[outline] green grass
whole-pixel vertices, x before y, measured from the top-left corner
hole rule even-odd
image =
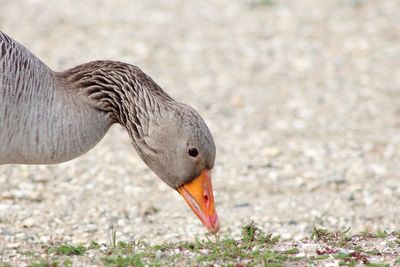
[[[69,256],[74,255],[80,255],[78,256],[85,254],[86,250],[87,249],[83,246],[79,245],[80,246],[76,246],[65,244],[54,248],[50,249],[50,252],[53,252],[59,255],[65,255]]]
[[[107,266],[131,266],[140,267],[145,265],[142,261],[142,257],[139,253],[134,255],[125,255],[107,256],[102,258],[103,263]]]
[[[297,247],[297,242],[281,240],[279,235],[265,232],[254,224],[250,223],[242,227],[242,233],[238,239],[228,235],[206,235],[202,238],[197,238],[193,241],[172,242],[153,245],[140,241],[124,242],[118,241],[115,229],[111,229],[109,244],[103,244],[92,242],[86,246],[66,244],[60,244],[44,246],[42,251],[38,252],[26,251],[22,254],[31,259],[27,264],[31,267],[58,267],[62,266],[69,267],[74,265],[91,265],[112,267],[139,266],[230,266],[234,267],[247,266],[323,266],[327,263],[337,262],[341,266],[389,266],[388,262],[376,262],[374,261],[385,253],[375,248],[364,250],[357,240],[375,240],[379,243],[378,239],[390,237],[390,241],[399,237],[399,233],[389,233],[382,231],[371,234],[349,235],[350,228],[343,231],[331,231],[320,228],[314,228],[309,239],[300,242],[307,243],[313,243],[318,245],[314,252],[303,253],[301,246]],[[390,263],[395,264],[400,264],[400,255],[396,254]],[[400,245],[393,242],[393,251],[398,251]],[[3,262],[0,262],[0,267],[10,266]],[[373,256],[374,262],[370,261]]]
[[[346,245],[351,238],[348,234],[350,230],[350,227],[342,231],[338,231],[332,232],[326,229],[314,227],[314,228],[311,235],[311,239],[325,242],[331,245],[338,246],[342,247]]]
[[[42,260],[35,262],[34,262],[27,266],[30,267],[71,267],[73,264],[72,260],[68,259],[61,260],[57,259],[50,259],[48,260]]]
[[[389,234],[385,231],[379,230],[376,232],[376,237],[379,238],[386,238],[388,235]]]
[[[250,6],[256,7],[263,6],[271,6],[275,4],[275,1],[271,0],[253,0],[249,2]]]

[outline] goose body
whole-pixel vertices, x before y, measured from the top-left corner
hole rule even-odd
[[[126,129],[132,140],[133,146],[146,164],[167,184],[178,191],[203,223],[213,232],[218,231],[219,223],[214,206],[210,174],[215,160],[215,147],[211,133],[198,113],[189,106],[175,101],[167,94],[148,76],[135,66],[121,62],[109,61],[96,61],[83,64],[62,72],[54,72],[22,45],[0,31],[0,164],[55,164],[73,159],[87,152],[101,140],[113,123],[119,123]]]
[[[0,164],[52,164],[67,161],[77,157],[88,151],[100,141],[112,124],[112,120],[104,113],[97,110],[89,103],[76,94],[64,84],[61,78],[36,57],[21,45],[13,41],[5,35],[0,32],[0,160]]]

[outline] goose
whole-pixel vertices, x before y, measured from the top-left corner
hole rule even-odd
[[[103,138],[112,124],[118,123],[124,127],[129,135],[134,148],[147,166],[166,184],[180,193],[185,201],[211,233],[218,232],[220,224],[215,208],[212,185],[212,170],[214,165],[216,150],[212,135],[206,124],[198,112],[188,105],[176,101],[139,68],[133,65],[116,61],[100,60],[82,64],[60,72],[53,71],[25,47],[4,33],[0,31],[0,164],[55,164],[71,160],[89,151]]]

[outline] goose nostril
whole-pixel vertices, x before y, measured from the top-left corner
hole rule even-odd
[[[204,197],[204,201],[206,205],[209,205],[209,198],[207,194],[205,194]]]

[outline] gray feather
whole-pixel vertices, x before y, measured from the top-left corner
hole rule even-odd
[[[198,113],[188,106],[176,102],[156,84],[153,80],[137,67],[126,63],[111,61],[95,61],[83,64],[62,72],[54,72],[24,47],[0,31],[0,164],[51,164],[63,162],[77,157],[88,151],[100,141],[113,123],[119,123],[127,129],[135,148],[144,161],[170,186],[175,187],[193,178],[204,168],[212,168],[215,157],[215,146],[210,132]],[[202,159],[194,161],[188,158],[186,151],[189,144],[197,146],[202,152]]]

